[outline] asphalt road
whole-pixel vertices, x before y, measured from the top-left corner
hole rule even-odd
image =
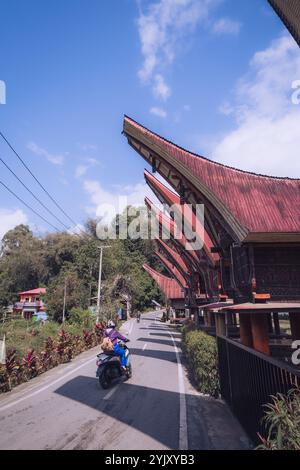
[[[128,381],[120,381],[109,390],[102,390],[95,376],[97,348],[81,354],[70,363],[56,368],[0,397],[0,449],[100,449],[129,450],[145,449],[149,450],[164,449],[189,450],[202,449],[243,449],[248,447],[247,439],[241,428],[224,403],[199,394],[189,382],[185,368],[181,365],[180,342],[180,332],[158,321],[160,313],[155,312],[142,315],[140,323],[133,319],[126,323],[122,330],[130,339],[129,347],[132,355],[133,377]]]

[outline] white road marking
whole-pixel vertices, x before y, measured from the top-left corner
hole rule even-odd
[[[182,364],[181,363],[178,349],[175,342],[173,335],[169,333],[172,339],[175,351],[178,367],[178,381],[180,398],[180,402],[179,435],[179,450],[188,450],[188,443],[187,422],[186,396],[185,393],[184,380]]]
[[[90,363],[94,361],[96,362],[96,358],[94,356],[93,358],[85,362],[79,366],[55,380],[49,384],[21,398],[1,407],[0,408],[0,412],[12,407],[34,396],[35,396],[51,387],[62,380],[80,369]]]
[[[143,349],[143,351],[146,349],[147,345],[147,343],[145,343],[142,349]]]
[[[129,336],[132,332],[134,324],[134,321],[132,321],[130,330],[129,330],[128,334]]]
[[[107,393],[103,399],[106,400],[107,400],[116,392],[120,385],[119,383],[118,385],[113,388]]]

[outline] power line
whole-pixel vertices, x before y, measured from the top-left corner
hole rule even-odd
[[[40,182],[36,176],[35,176],[27,165],[22,158],[10,143],[8,140],[0,130],[0,135],[19,160],[25,168],[30,174],[41,188],[51,200],[55,205],[75,226],[75,227],[78,225],[64,210],[56,201],[47,190]],[[79,230],[85,234],[86,235],[88,234],[79,227]]]
[[[9,166],[10,165],[7,165],[5,161],[0,157],[0,160],[4,165],[14,176],[22,185],[32,196],[37,201],[38,201],[41,206],[51,215],[62,225],[68,230],[71,229],[66,225],[41,201],[35,195],[23,182]]]
[[[9,192],[14,196],[24,205],[36,215],[50,226],[56,230],[58,232],[60,232],[61,231],[50,222],[42,216],[36,211],[28,204],[21,198],[17,195],[4,183],[0,180],[0,184]]]

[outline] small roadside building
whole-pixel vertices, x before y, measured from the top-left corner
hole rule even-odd
[[[27,319],[31,319],[35,315],[41,314],[45,314],[45,304],[43,300],[46,293],[46,288],[37,288],[30,290],[26,291],[18,292],[19,297],[20,295],[19,301],[14,304],[13,313],[18,314],[23,318]]]

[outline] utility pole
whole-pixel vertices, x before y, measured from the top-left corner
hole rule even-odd
[[[66,321],[65,320],[65,316],[66,302],[66,295],[67,285],[67,281],[65,278],[64,293],[63,309],[63,313],[62,322]]]
[[[107,245],[105,246],[101,246],[97,247],[100,249],[99,269],[98,286],[97,305],[97,316],[96,321],[97,325],[99,323],[100,315],[101,295],[101,291],[102,271],[102,263],[103,253],[103,249],[112,247]]]

